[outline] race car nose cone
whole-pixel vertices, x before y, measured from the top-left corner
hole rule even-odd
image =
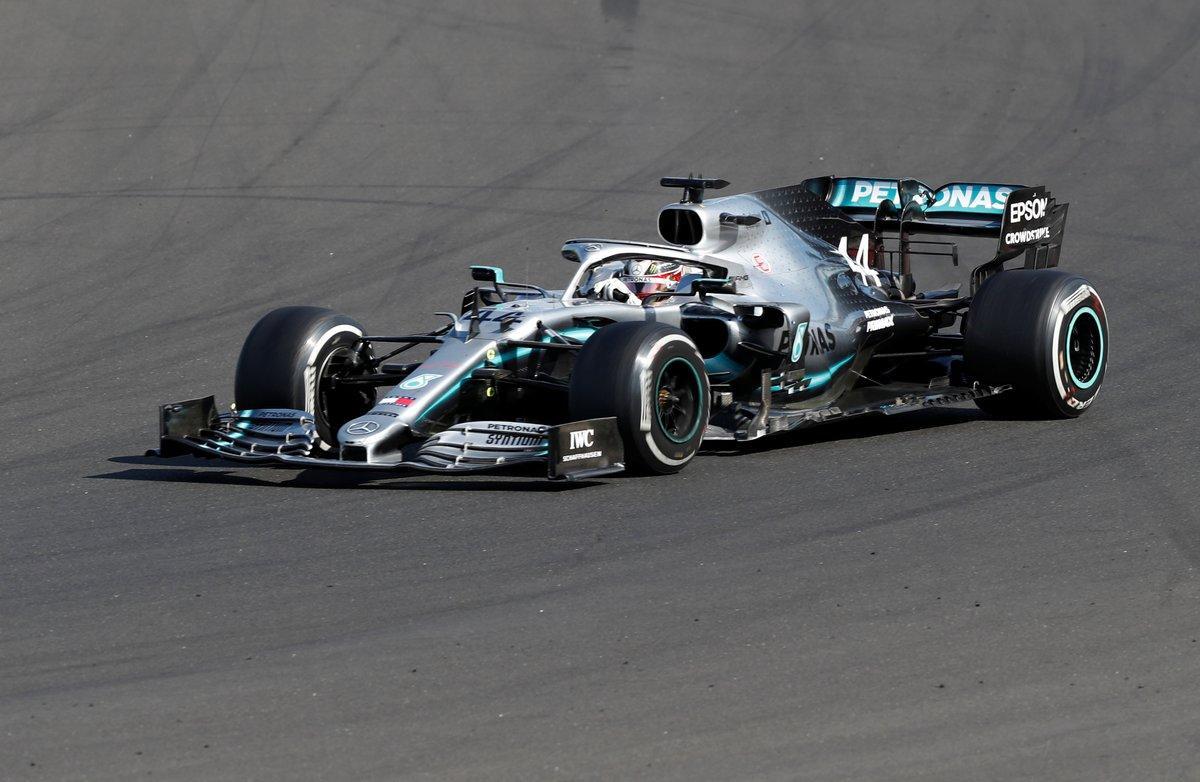
[[[400,420],[396,414],[383,411],[372,411],[344,424],[339,431],[337,437],[343,459],[357,461],[375,462],[400,460],[400,447],[412,439],[408,424]]]

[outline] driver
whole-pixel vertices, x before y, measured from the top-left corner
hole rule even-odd
[[[595,284],[591,294],[601,299],[639,305],[651,294],[673,292],[677,289],[686,272],[691,272],[689,268],[678,262],[658,260],[629,260],[615,274]]]

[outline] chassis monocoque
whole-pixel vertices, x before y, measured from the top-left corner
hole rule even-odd
[[[265,314],[247,337],[238,360],[233,413],[219,414],[212,396],[160,407],[160,455],[192,453],[250,463],[385,470],[468,471],[545,460],[551,478],[580,478],[631,469],[659,474],[678,471],[706,441],[745,441],[864,413],[888,414],[971,401],[988,411],[1051,417],[1079,416],[1095,400],[1106,366],[1107,320],[1099,295],[1085,279],[1056,269],[1067,210],[1042,187],[956,182],[934,189],[917,180],[821,177],[778,189],[704,199],[727,182],[687,177],[662,180],[684,196],[660,210],[657,227],[666,244],[586,239],[567,241],[561,254],[578,268],[560,291],[508,282],[498,267],[471,267],[478,285],[467,293],[459,311],[438,313],[446,323],[423,334],[371,335],[351,318],[318,307],[287,307]],[[917,291],[911,270],[914,256],[946,256],[959,263],[955,236],[999,238],[996,254],[972,270],[969,290]],[[677,261],[691,271],[676,290],[629,303],[599,299],[592,289],[631,260]],[[405,351],[422,346],[433,349],[425,359],[405,361]]]

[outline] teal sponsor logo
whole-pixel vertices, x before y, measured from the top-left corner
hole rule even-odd
[[[926,209],[927,213],[947,212],[996,215],[1002,214],[1008,197],[1019,186],[984,183],[954,183],[944,186],[932,194],[932,201]],[[898,186],[897,180],[884,180],[851,178],[837,180],[830,201],[832,206],[844,208],[875,209],[886,200],[899,207]],[[922,191],[916,199],[928,198],[928,191]]]
[[[441,374],[424,373],[409,378],[400,383],[398,387],[408,390],[418,390],[423,388],[433,381],[441,377]]]
[[[799,361],[804,353],[804,340],[808,325],[807,323],[798,324],[794,337],[791,350],[791,362],[795,363]]]
[[[877,208],[884,200],[890,200],[894,204],[898,202],[897,191],[897,181],[891,180],[850,179],[837,180],[830,202],[834,207],[863,208]]]
[[[954,184],[945,186],[934,193],[934,203],[927,208],[926,213],[949,212],[1002,215],[1009,195],[1018,188],[1010,185],[980,184]]]

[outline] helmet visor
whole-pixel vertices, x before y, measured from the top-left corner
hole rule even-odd
[[[651,260],[632,261],[627,264],[626,273],[621,276],[621,280],[642,300],[653,294],[674,291],[683,276],[683,266],[677,262]]]

